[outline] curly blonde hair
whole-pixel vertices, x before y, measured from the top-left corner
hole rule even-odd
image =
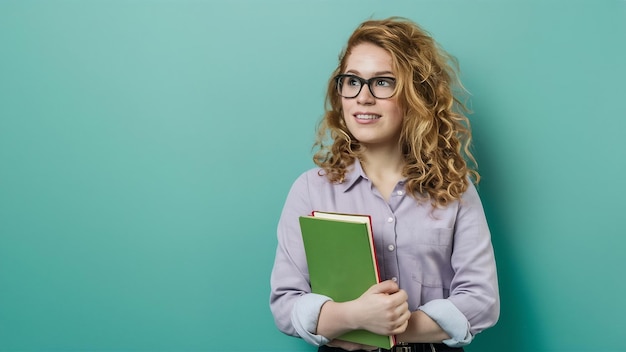
[[[390,53],[397,82],[395,94],[405,113],[399,142],[405,162],[403,174],[407,179],[406,186],[407,192],[417,198],[430,200],[434,205],[444,206],[461,197],[472,181],[478,183],[480,177],[476,169],[476,161],[470,150],[471,142],[470,124],[465,114],[469,112],[465,104],[455,96],[454,90],[465,91],[457,75],[458,67],[456,60],[442,49],[427,32],[408,19],[397,17],[381,20],[369,20],[361,24],[350,37],[345,48],[339,56],[339,64],[329,80],[326,98],[326,112],[319,126],[314,148],[318,149],[313,159],[332,183],[343,182],[348,167],[361,157],[362,147],[349,131],[343,118],[341,98],[337,92],[335,76],[344,72],[351,49],[362,43],[373,43]]]

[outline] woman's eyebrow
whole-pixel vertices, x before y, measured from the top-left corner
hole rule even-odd
[[[373,73],[372,77],[376,77],[380,76],[389,75],[393,76],[393,72],[389,71],[378,71]],[[362,74],[357,70],[349,70],[345,72],[347,73],[345,74],[353,74],[359,76]]]

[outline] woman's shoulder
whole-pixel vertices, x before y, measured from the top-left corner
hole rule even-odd
[[[315,167],[302,172],[296,179],[294,184],[303,183],[308,185],[312,184],[319,185],[326,183],[327,184],[329,183],[327,178],[324,174],[324,170],[319,167]]]
[[[482,203],[477,186],[472,180],[468,178],[468,186],[464,193],[461,195],[460,200],[461,205],[475,205],[477,204],[482,206]]]
[[[292,184],[289,191],[289,198],[300,199],[309,199],[310,197],[314,197],[327,192],[330,183],[323,173],[323,169],[317,168],[312,168],[300,173],[295,179]]]

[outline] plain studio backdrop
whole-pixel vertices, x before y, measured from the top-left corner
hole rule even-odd
[[[626,148],[624,103],[626,78],[626,1],[498,1],[476,0],[422,1],[205,1],[195,0],[29,1],[0,1],[0,350],[202,351],[315,351],[314,347],[276,331],[268,305],[270,272],[276,244],[275,227],[291,181],[312,165],[311,150],[316,126],[322,114],[325,87],[347,37],[362,20],[400,15],[418,22],[458,59],[470,98],[476,154],[483,179],[479,188],[492,232],[501,284],[502,316],[497,326],[477,336],[467,351],[623,351],[626,320],[624,268],[625,249]]]

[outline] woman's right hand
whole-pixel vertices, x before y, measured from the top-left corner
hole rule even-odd
[[[411,313],[408,309],[408,305],[407,301],[408,297],[407,293],[403,289],[402,291],[394,281],[388,280],[372,286],[358,298],[351,303],[354,314],[354,321],[358,328],[370,331],[382,335],[394,335],[402,333],[406,330]]]
[[[406,292],[400,289],[394,281],[388,280],[372,286],[357,299],[345,302],[328,301],[322,305],[317,325],[316,334],[324,336],[332,340],[349,331],[356,330],[367,330],[377,334],[387,336],[401,334],[407,329],[408,321],[411,315],[408,309],[408,296]]]

